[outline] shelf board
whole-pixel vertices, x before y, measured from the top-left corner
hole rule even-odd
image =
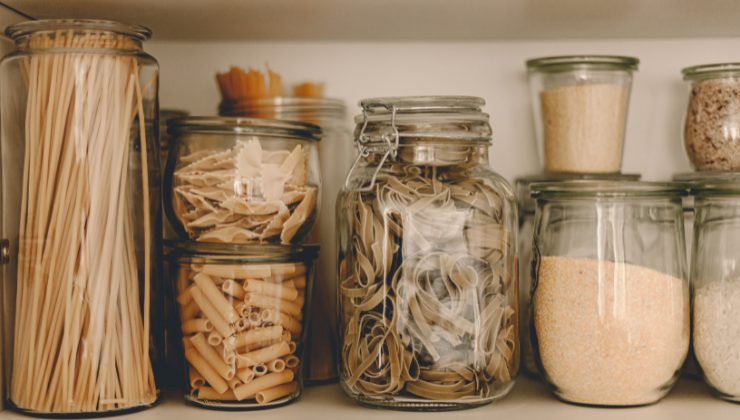
[[[611,409],[582,407],[559,402],[550,395],[542,384],[527,378],[520,378],[512,393],[503,399],[486,406],[453,414],[447,413],[400,413],[395,411],[371,409],[359,406],[343,395],[337,384],[307,388],[301,400],[284,407],[255,412],[260,419],[279,420],[312,420],[347,419],[358,420],[382,418],[426,419],[424,420],[459,418],[475,420],[505,419],[509,420],[545,418],[556,420],[590,420],[596,418],[603,420],[617,419],[644,420],[669,419],[673,420],[705,418],[715,420],[736,420],[740,414],[740,406],[711,397],[700,381],[680,380],[676,387],[663,401],[648,407]],[[156,408],[122,417],[138,420],[161,420],[173,418],[180,420],[201,420],[206,416],[210,419],[239,419],[250,414],[243,412],[221,412],[201,409],[187,406],[175,396],[166,399]],[[3,420],[28,419],[22,415],[7,411],[2,413]]]
[[[633,0],[611,1],[576,0],[460,0],[456,1],[442,0],[251,0],[247,1],[217,0],[2,0],[8,5],[36,18],[69,17],[105,18],[143,24],[153,29],[156,39],[223,40],[454,40],[620,38],[731,37],[740,36],[740,2],[733,0]]]

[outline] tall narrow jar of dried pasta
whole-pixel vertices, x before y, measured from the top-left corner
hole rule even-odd
[[[356,119],[355,137],[359,152],[338,200],[338,273],[340,285],[340,382],[345,392],[362,404],[404,410],[451,410],[480,406],[502,397],[512,388],[519,364],[516,243],[517,215],[514,192],[507,182],[490,168],[488,150],[492,139],[488,115],[482,112],[483,99],[473,97],[405,97],[361,100],[362,112]]]
[[[140,26],[97,20],[45,20],[25,22],[8,28],[5,33],[16,42],[17,51],[2,60],[2,139],[0,146],[2,181],[2,218],[0,224],[4,296],[10,316],[3,328],[8,376],[7,399],[10,407],[35,415],[107,415],[151,407],[158,397],[153,371],[152,333],[160,323],[153,315],[154,278],[158,248],[160,201],[157,192],[159,168],[157,148],[158,66],[155,59],[143,51],[142,45],[151,32]]]

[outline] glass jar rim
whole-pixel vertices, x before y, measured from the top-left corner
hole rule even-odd
[[[735,62],[733,63],[720,63],[696,65],[684,68],[681,71],[684,80],[696,80],[727,77],[735,77],[740,76],[740,62]]]
[[[124,23],[110,20],[96,19],[42,19],[40,20],[29,20],[21,22],[8,26],[5,31],[5,35],[14,40],[18,39],[36,32],[45,31],[70,30],[97,30],[116,33],[136,39],[140,41],[145,41],[151,38],[152,32],[151,30],[141,25]]]
[[[698,175],[694,178],[687,182],[691,195],[740,195],[740,173],[722,172],[714,172],[706,174],[702,177]]]
[[[317,257],[320,247],[316,244],[292,245],[264,244],[247,243],[243,244],[237,243],[200,242],[184,240],[164,240],[165,246],[171,248],[171,253],[179,256],[198,257],[226,257],[235,258],[249,264],[299,261],[309,259],[313,260]]]
[[[345,115],[346,111],[345,103],[341,99],[324,97],[305,97],[283,96],[278,96],[274,97],[242,98],[235,100],[222,100],[219,106],[219,111],[230,111],[244,109],[248,110],[253,109],[259,110],[264,109],[275,109],[286,112],[307,112],[330,113],[336,115]]]
[[[246,135],[260,135],[287,138],[293,138],[320,142],[322,130],[318,125],[304,122],[273,119],[234,117],[202,116],[189,116],[180,118],[175,118],[168,121],[168,134],[175,136],[184,133],[208,133],[217,134],[228,133]]]
[[[676,197],[688,195],[688,187],[685,183],[673,182],[620,181],[606,180],[573,180],[571,181],[541,182],[530,184],[531,195],[536,199],[555,197],[560,198],[605,197],[616,198],[639,197]]]
[[[481,107],[485,105],[485,101],[482,97],[455,95],[430,95],[426,96],[407,96],[366,98],[359,101],[359,106],[366,112],[370,114],[390,114],[393,107],[398,111],[415,113],[419,112],[463,110],[480,111]]]
[[[595,173],[591,174],[567,173],[562,173],[552,172],[525,176],[515,179],[515,184],[524,184],[528,185],[536,183],[541,183],[563,181],[576,181],[580,180],[587,181],[639,181],[641,177],[641,174],[633,173],[611,173],[599,174]]]
[[[535,58],[526,60],[525,64],[529,72],[558,72],[576,69],[611,70],[621,70],[634,71],[638,70],[639,64],[639,58],[629,56],[607,55],[564,55],[560,56],[552,56]]]

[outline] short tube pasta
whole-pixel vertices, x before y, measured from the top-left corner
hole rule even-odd
[[[201,402],[210,406],[247,407],[273,403],[294,397],[301,387],[297,374],[300,363],[300,335],[303,330],[304,291],[282,281],[283,276],[293,274],[295,278],[305,278],[308,273],[303,263],[288,263],[248,265],[211,264],[206,261],[186,261],[177,266],[176,295],[179,301],[187,301],[187,306],[180,306],[182,316],[189,305],[197,305],[197,317],[181,318],[180,328],[183,333],[187,365],[191,380],[187,398],[196,403]]]

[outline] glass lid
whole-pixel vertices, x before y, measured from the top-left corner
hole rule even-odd
[[[615,181],[603,180],[575,180],[573,181],[547,182],[535,183],[530,186],[532,196],[539,199],[552,197],[563,198],[574,197],[645,197],[678,196],[688,195],[688,186],[684,183],[672,182]]]
[[[248,135],[262,135],[274,137],[293,138],[318,141],[321,137],[321,130],[319,126],[311,123],[273,119],[247,118],[235,117],[195,116],[193,117],[176,118],[168,121],[168,133],[175,136],[184,133],[212,133],[219,134],[228,133]]]
[[[627,70],[634,71],[638,69],[639,63],[639,59],[634,57],[624,56],[600,55],[568,55],[566,56],[553,56],[530,59],[525,62],[528,71],[553,72],[567,71],[575,69],[614,70]]]

